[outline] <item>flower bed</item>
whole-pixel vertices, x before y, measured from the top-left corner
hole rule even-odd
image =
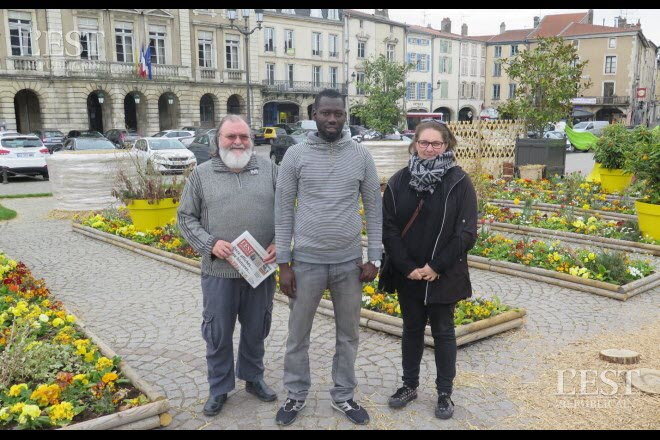
[[[484,213],[480,223],[488,222],[491,229],[548,237],[553,237],[585,244],[593,244],[603,247],[633,252],[649,253],[653,255],[660,255],[660,241],[647,237],[643,237],[635,223],[621,220],[606,220],[593,216],[586,218],[574,214],[570,208],[558,213],[543,213],[537,210],[532,210],[528,201],[521,211],[488,203],[484,204]]]
[[[621,198],[613,198],[602,192],[599,185],[585,181],[580,177],[572,175],[563,179],[556,178],[534,181],[527,179],[514,179],[507,182],[505,179],[494,179],[488,175],[491,183],[488,189],[488,195],[490,199],[501,201],[514,201],[533,200],[535,204],[543,204],[572,206],[585,211],[605,211],[603,213],[635,215],[634,198],[625,196]]]
[[[622,253],[594,252],[584,249],[573,250],[561,246],[559,241],[548,243],[534,239],[512,240],[499,234],[494,234],[482,228],[475,246],[470,252],[469,259],[470,266],[535,279],[623,300],[633,295],[650,289],[660,284],[660,274],[655,272],[649,260],[632,260]]]
[[[86,336],[76,323],[76,318],[65,311],[61,302],[52,300],[43,280],[34,278],[26,265],[10,259],[0,252],[0,374],[0,429],[33,429],[68,426],[72,428],[83,427],[87,429],[114,427],[141,421],[147,407],[148,417],[156,417],[161,426],[160,414],[168,410],[168,402],[156,394],[117,356],[94,337]],[[150,399],[160,401],[149,403]],[[139,385],[142,390],[131,384]]]
[[[516,309],[503,305],[496,298],[491,300],[476,298],[460,302],[457,306],[455,314],[458,341],[462,344],[474,341],[503,331],[522,326],[525,313],[524,309]],[[119,235],[117,231],[127,226],[122,224],[115,224],[113,228],[109,228],[109,221],[100,219],[98,213],[78,220],[83,223],[73,223],[73,230],[89,237],[122,247],[195,273],[201,273],[201,265],[199,259],[184,258],[169,251],[164,251],[154,246],[132,241]],[[397,296],[376,291],[377,280],[370,283],[364,283],[362,302],[363,307],[361,324],[367,327],[401,336],[400,309]],[[333,315],[332,302],[322,298],[320,313]],[[281,294],[276,294],[279,300],[287,302],[288,298]],[[149,231],[143,235],[135,235],[141,239],[153,233]],[[432,338],[427,338],[427,344],[433,345]],[[106,231],[114,229],[114,235]],[[426,329],[429,336],[430,330]],[[90,226],[85,225],[91,222]]]

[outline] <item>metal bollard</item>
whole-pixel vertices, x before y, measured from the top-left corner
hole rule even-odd
[[[2,171],[2,178],[3,184],[8,184],[8,175],[7,170],[5,167]]]

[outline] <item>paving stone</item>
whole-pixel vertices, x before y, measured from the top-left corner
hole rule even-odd
[[[166,429],[276,429],[274,415],[286,396],[282,382],[282,370],[287,334],[288,306],[278,301],[274,303],[272,330],[266,342],[265,378],[279,395],[277,402],[265,403],[245,394],[243,381],[238,380],[226,406],[217,417],[207,418],[200,413],[208,395],[206,376],[205,345],[200,332],[202,299],[198,275],[129,251],[74,233],[68,221],[47,219],[47,214],[55,205],[51,197],[36,202],[30,199],[5,199],[1,204],[20,213],[16,219],[0,223],[0,249],[11,257],[25,262],[38,277],[43,277],[53,295],[82,320],[148,382],[170,399],[174,421]],[[436,399],[434,355],[430,347],[424,350],[420,371],[420,397],[403,411],[392,411],[387,406],[387,399],[401,383],[400,338],[361,328],[360,347],[356,361],[356,400],[368,408],[373,423],[358,428],[330,406],[331,369],[335,330],[334,319],[317,314],[312,332],[309,351],[312,377],[308,406],[290,429],[464,429],[497,427],[498,420],[516,412],[516,406],[500,392],[472,387],[456,387],[454,393],[456,408],[455,417],[448,421],[437,420],[433,414]],[[532,368],[543,354],[553,352],[578,339],[610,331],[632,331],[649,321],[660,319],[657,301],[660,287],[623,302],[525,279],[475,269],[470,269],[474,291],[499,296],[503,303],[528,309],[525,326],[521,329],[467,345],[458,350],[457,374],[515,374],[525,381],[535,380]],[[234,336],[236,347],[240,330],[237,326]]]

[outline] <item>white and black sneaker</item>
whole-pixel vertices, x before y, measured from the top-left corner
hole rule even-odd
[[[281,426],[287,426],[294,422],[297,417],[299,412],[305,407],[305,400],[296,400],[288,398],[278,411],[276,415],[276,423]]]
[[[404,384],[401,388],[400,388],[389,398],[388,403],[391,408],[403,408],[409,403],[417,398],[417,393],[416,388],[412,388]]]
[[[370,420],[367,411],[353,400],[350,399],[345,401],[331,401],[331,406],[335,409],[345,414],[348,419],[352,422],[356,424],[363,425],[369,423]]]

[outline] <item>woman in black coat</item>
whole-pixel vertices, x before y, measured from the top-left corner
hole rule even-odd
[[[450,398],[456,370],[456,343],[453,315],[456,302],[471,296],[472,290],[468,271],[467,252],[474,246],[477,236],[477,204],[476,193],[469,177],[456,163],[454,152],[457,141],[447,126],[436,121],[426,121],[419,124],[409,149],[411,157],[408,165],[390,178],[383,196],[383,241],[388,261],[383,269],[382,288],[389,292],[397,291],[403,319],[402,352],[403,384],[389,400],[390,407],[401,408],[417,397],[420,367],[424,346],[424,330],[429,320],[435,345],[436,379],[438,402],[435,411],[436,418],[447,419],[452,417],[454,405]]]

